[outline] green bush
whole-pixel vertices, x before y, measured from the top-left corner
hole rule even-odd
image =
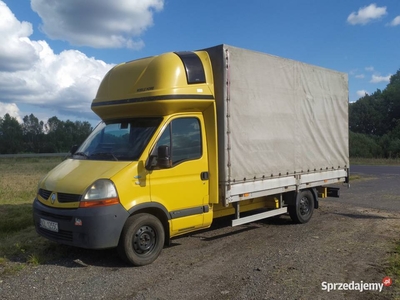
[[[379,158],[383,156],[383,151],[376,138],[374,138],[365,134],[350,132],[349,133],[350,142],[349,140],[349,145],[350,157],[374,158]]]

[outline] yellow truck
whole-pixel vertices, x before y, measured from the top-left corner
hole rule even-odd
[[[102,81],[90,108],[103,120],[81,145],[71,150],[71,156],[48,173],[39,183],[33,211],[36,230],[41,236],[60,243],[89,249],[116,248],[123,259],[136,266],[151,264],[173,237],[209,227],[215,218],[232,215],[232,227],[287,213],[295,223],[307,223],[318,206],[318,197],[339,196],[339,190],[326,185],[348,182],[349,172],[348,137],[348,82],[346,74],[299,62],[223,44],[197,51],[173,52],[123,63],[112,68]]]

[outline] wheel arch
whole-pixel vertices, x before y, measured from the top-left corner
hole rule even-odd
[[[164,228],[165,240],[165,245],[169,245],[170,239],[170,229],[169,220],[171,219],[170,215],[167,210],[162,204],[154,202],[149,202],[151,203],[143,203],[135,206],[128,210],[129,214],[130,217],[137,214],[142,213],[147,213],[153,215],[158,218],[161,222]]]

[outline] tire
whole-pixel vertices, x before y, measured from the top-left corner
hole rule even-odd
[[[153,215],[145,213],[142,213],[132,216],[128,219],[122,231],[118,247],[118,253],[123,260],[135,266],[141,266],[149,264],[155,261],[163,249],[165,237],[164,228],[159,219]]]
[[[288,207],[288,211],[291,218],[293,222],[300,224],[303,224],[308,222],[311,218],[313,214],[314,208],[314,197],[311,191],[309,190],[303,190],[298,193],[296,197],[295,204],[293,205],[289,205]]]

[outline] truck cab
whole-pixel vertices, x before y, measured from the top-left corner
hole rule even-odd
[[[103,120],[85,141],[72,155],[53,170],[40,182],[37,196],[34,202],[34,219],[38,233],[52,240],[73,246],[98,249],[116,247],[123,258],[136,265],[146,264],[154,260],[163,246],[171,237],[210,226],[213,218],[212,202],[218,203],[216,154],[217,148],[215,121],[216,116],[213,89],[213,79],[209,57],[206,52],[176,52],[125,63],[115,67],[105,76],[91,107]]]

